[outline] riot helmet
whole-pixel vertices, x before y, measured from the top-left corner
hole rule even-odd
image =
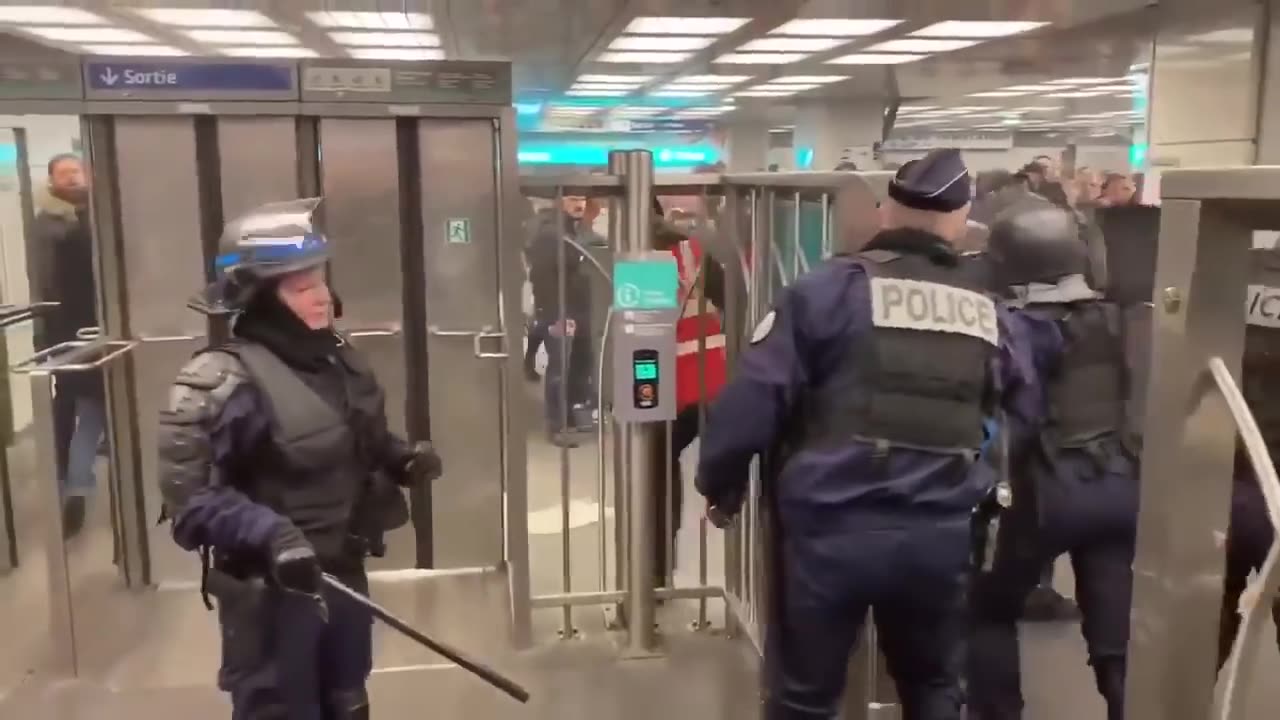
[[[322,199],[317,197],[264,204],[228,222],[221,236],[214,265],[215,281],[207,293],[209,302],[231,311],[241,310],[256,293],[275,279],[288,274],[317,267],[327,262],[329,256],[328,239],[315,227],[314,213]]]
[[[1038,196],[1028,195],[1003,210],[990,225],[987,250],[997,282],[1003,287],[1028,285],[1034,283],[1054,284],[1062,278],[1074,275],[1085,276],[1089,267],[1088,251],[1080,238],[1076,218],[1069,212]]]

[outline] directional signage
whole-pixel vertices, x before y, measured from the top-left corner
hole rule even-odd
[[[453,103],[510,105],[512,101],[511,74],[510,64],[505,62],[470,61],[398,62],[316,60],[303,63],[301,80],[302,100],[315,102],[336,101],[380,103]]]
[[[80,100],[83,96],[79,64],[59,61],[39,61],[0,59],[0,99],[64,100]]]
[[[188,59],[160,60],[113,60],[93,59],[84,62],[84,81],[89,99],[279,100],[297,100],[296,67],[286,62]]]
[[[654,120],[630,120],[628,130],[632,132],[656,132],[679,133],[708,133],[712,128],[712,123],[705,120],[658,119]]]

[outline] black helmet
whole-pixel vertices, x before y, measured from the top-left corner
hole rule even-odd
[[[314,226],[313,215],[322,198],[304,198],[290,201],[267,203],[238,217],[227,224],[219,241],[218,254],[215,260],[215,282],[208,292],[208,300],[229,310],[240,310],[254,294],[271,280],[287,274],[323,265],[329,258],[328,240]]]
[[[1089,265],[1087,248],[1079,236],[1078,225],[1073,214],[1040,197],[1028,195],[1003,210],[990,225],[987,249],[997,282],[1003,287],[1042,283],[1054,283],[1067,276],[1087,273]]]

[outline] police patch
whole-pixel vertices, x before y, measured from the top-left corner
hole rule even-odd
[[[776,317],[776,311],[770,311],[760,322],[754,330],[750,339],[751,344],[758,344],[767,338],[773,329]]]
[[[997,346],[999,341],[996,307],[991,299],[979,293],[937,283],[905,279],[876,277],[871,279],[873,323],[876,327],[965,334]]]
[[[1246,324],[1272,328],[1280,328],[1280,289],[1261,285],[1249,285],[1246,300]]]

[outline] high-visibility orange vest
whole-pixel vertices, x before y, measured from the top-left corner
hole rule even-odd
[[[718,310],[707,300],[704,314],[699,315],[698,276],[703,257],[702,247],[692,237],[675,245],[670,251],[675,257],[679,271],[682,314],[677,323],[676,383],[677,409],[682,410],[701,401],[714,399],[725,383],[727,375],[727,364],[724,334]],[[699,359],[700,346],[705,348],[705,363]],[[704,384],[700,383],[700,372],[705,372]]]

